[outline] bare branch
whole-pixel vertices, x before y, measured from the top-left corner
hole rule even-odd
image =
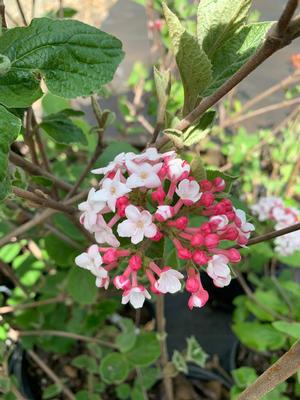
[[[277,24],[277,35],[283,37],[296,10],[298,6],[299,2],[299,0],[289,0],[286,6],[284,11],[281,16]]]
[[[0,17],[2,28],[7,28],[7,25],[5,15],[5,8],[4,1],[2,0],[0,0]]]
[[[260,399],[272,390],[281,383],[285,381],[299,370],[300,362],[300,342],[297,342],[292,348],[281,357],[269,368],[251,385],[237,398],[240,400],[256,400]]]
[[[58,297],[37,301],[36,301],[32,303],[25,303],[19,304],[15,306],[8,306],[0,307],[0,315],[2,315],[15,312],[21,310],[27,309],[34,308],[41,306],[58,303],[62,302],[66,299],[64,295],[60,294],[62,295],[56,296]]]
[[[44,176],[50,180],[61,189],[68,191],[72,190],[73,186],[61,180],[47,171],[37,165],[32,163],[24,158],[11,151],[9,155],[9,160],[15,165],[20,167],[31,174],[36,175]]]
[[[19,11],[23,22],[26,27],[27,25],[27,23],[23,8],[21,4],[20,0],[16,0]]]
[[[61,388],[64,394],[68,400],[76,400],[75,396],[54,372],[50,367],[46,365],[44,361],[32,350],[28,350],[27,353],[31,358],[43,371],[49,378]]]

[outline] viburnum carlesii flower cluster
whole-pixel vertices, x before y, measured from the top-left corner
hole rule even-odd
[[[87,200],[79,205],[81,223],[95,236],[95,243],[87,251],[76,258],[76,265],[89,270],[96,276],[96,286],[107,288],[110,283],[116,288],[122,290],[122,304],[130,303],[136,308],[141,308],[146,298],[150,299],[152,294],[159,295],[179,292],[182,287],[182,282],[185,278],[185,289],[191,294],[187,305],[191,308],[204,306],[208,299],[208,294],[201,284],[200,271],[206,272],[218,288],[229,285],[231,278],[230,263],[240,262],[240,253],[233,247],[237,244],[242,246],[246,245],[254,226],[246,221],[245,213],[241,210],[236,210],[224,192],[226,184],[220,176],[211,181],[207,180],[197,181],[188,162],[179,158],[174,151],[161,154],[154,148],[148,148],[144,153],[137,155],[133,153],[121,153],[105,167],[93,170],[94,174],[103,175],[97,188],[91,188]],[[173,243],[177,256],[185,266],[184,271],[179,271],[172,266],[162,264],[157,259],[150,256],[154,243],[166,239]],[[222,245],[226,241],[226,249]]]
[[[300,214],[297,209],[290,207],[285,207],[282,199],[274,196],[270,196],[268,197],[262,197],[256,204],[251,207],[253,213],[257,215],[260,221],[265,221],[270,220],[275,222],[275,229],[277,230],[285,228],[300,222]],[[274,240],[275,246],[275,250],[280,254],[284,256],[292,255],[296,251],[300,251],[300,231],[297,231],[278,237]]]

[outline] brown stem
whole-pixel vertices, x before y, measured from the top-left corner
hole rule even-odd
[[[283,37],[296,10],[298,6],[299,2],[299,0],[289,0],[277,24],[277,35]]]
[[[2,0],[0,0],[0,16],[2,28],[6,29],[7,27],[7,25],[5,15],[5,8],[4,1]]]
[[[17,166],[21,167],[23,169],[33,175],[38,175],[43,176],[47,178],[52,181],[55,185],[61,189],[66,191],[70,191],[72,189],[72,185],[69,184],[61,180],[55,176],[44,169],[35,164],[34,164],[22,157],[15,153],[11,151],[9,154],[9,158],[10,162],[11,162]]]
[[[75,396],[62,381],[49,366],[47,366],[43,360],[32,350],[28,350],[27,353],[30,357],[43,371],[51,380],[61,388],[67,400],[76,400]]]
[[[34,308],[41,306],[63,302],[65,300],[65,296],[64,295],[60,295],[54,298],[37,301],[36,301],[32,303],[27,303],[19,304],[15,306],[8,306],[0,307],[0,315],[11,313],[12,313],[16,311],[27,309]]]
[[[26,117],[26,129],[24,135],[24,140],[26,145],[28,146],[32,161],[34,164],[39,165],[34,138],[33,139],[32,119],[32,115],[33,111],[31,107],[27,110]]]
[[[28,200],[33,203],[42,206],[46,208],[50,208],[55,210],[64,212],[64,213],[73,215],[76,211],[76,209],[70,206],[67,206],[60,202],[58,202],[48,197],[46,197],[46,195],[41,192],[41,196],[23,189],[16,187],[12,187],[12,190],[15,195],[21,198]]]
[[[285,196],[288,198],[293,196],[295,188],[294,185],[299,175],[300,167],[300,156],[298,156],[298,158],[295,164],[294,165],[288,180],[285,191]]]
[[[0,269],[3,274],[8,278],[9,278],[12,283],[17,287],[21,289],[26,296],[29,297],[29,292],[27,288],[20,282],[18,278],[14,273],[14,271],[11,266],[7,264],[0,260]]]
[[[175,128],[176,130],[184,131],[196,121],[211,107],[216,103],[236,86],[268,58],[280,49],[288,45],[293,38],[284,27],[284,32],[278,30],[286,25],[287,18],[292,16],[290,10],[290,4],[295,2],[295,0],[290,0],[287,4],[279,20],[280,21],[280,26],[277,24],[271,28],[264,43],[248,61],[227,81],[214,93],[210,96],[201,101],[199,105],[184,118],[179,123]],[[168,142],[168,137],[163,137],[160,142],[157,143],[157,147],[160,148]]]
[[[23,8],[20,2],[20,0],[16,0],[19,11],[23,22],[26,27],[27,25],[27,23],[26,18],[24,13]]]
[[[47,209],[39,214],[35,215],[32,219],[19,227],[16,228],[16,229],[0,239],[0,248],[11,241],[14,237],[15,238],[19,237],[31,229],[40,224],[41,224],[47,219],[57,212],[56,210],[51,209]],[[88,193],[88,191],[86,190],[71,198],[66,201],[65,204],[68,205],[76,203],[86,197]]]
[[[240,400],[259,400],[268,393],[281,383],[285,381],[299,370],[300,366],[300,342],[297,342],[294,346],[281,357],[269,368],[251,385],[237,398]]]
[[[98,343],[98,344],[114,349],[119,348],[114,344],[98,338],[96,337],[90,337],[77,334],[71,332],[52,330],[36,330],[34,331],[21,331],[17,332],[20,337],[29,336],[52,336],[68,338],[86,342]]]
[[[59,12],[58,14],[59,18],[63,19],[64,17],[64,11],[63,0],[59,0]]]
[[[300,103],[300,97],[290,100],[286,100],[273,104],[266,106],[248,113],[244,115],[240,115],[239,117],[235,117],[229,118],[222,123],[221,126],[222,128],[226,128],[226,127],[235,125],[245,121],[264,114],[270,112],[276,111],[280,109],[287,108]]]
[[[167,373],[167,367],[169,362],[168,357],[167,345],[166,340],[165,322],[164,309],[164,296],[157,296],[156,305],[156,316],[157,330],[160,337],[160,356],[161,366],[163,370],[163,382],[165,391],[166,399],[169,400],[174,400],[173,384],[172,379]]]
[[[273,239],[280,236],[300,230],[300,223],[298,223],[285,228],[267,233],[263,235],[253,238],[248,241],[247,246],[253,245],[266,241]]]
[[[152,135],[153,135],[154,129],[152,125],[150,123],[143,115],[139,114],[138,115],[137,109],[135,105],[129,101],[126,101],[126,104],[132,116],[136,117],[138,122],[139,122],[146,131]]]
[[[282,80],[282,81],[276,84],[264,91],[259,94],[245,103],[242,107],[238,112],[234,114],[234,118],[239,116],[252,107],[256,104],[269,97],[275,93],[280,90],[285,90],[288,86],[297,82],[300,78],[300,74],[298,70],[296,72]]]

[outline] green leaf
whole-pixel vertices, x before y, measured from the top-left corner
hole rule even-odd
[[[44,389],[43,392],[42,398],[43,400],[47,400],[59,395],[61,393],[62,389],[60,385],[56,384],[52,384]]]
[[[220,177],[225,180],[226,184],[226,186],[224,191],[228,193],[229,192],[230,192],[232,184],[238,177],[229,175],[217,170],[206,170],[207,178],[207,179],[211,181],[217,177]]]
[[[26,107],[41,96],[40,81],[42,75],[50,92],[56,95],[68,98],[89,95],[98,90],[105,84],[112,80],[116,69],[123,57],[122,46],[120,41],[112,36],[105,33],[96,28],[74,20],[56,20],[45,18],[33,19],[29,26],[14,28],[6,31],[0,39],[0,53],[8,57],[11,62],[11,69],[6,75],[0,78],[0,102],[8,107]]]
[[[238,28],[245,22],[252,2],[252,0],[201,0],[198,8],[197,17],[197,31],[198,41],[211,60],[215,53],[228,39],[230,39]]]
[[[136,378],[135,383],[146,390],[150,390],[154,385],[160,378],[160,372],[159,368],[155,367],[148,367],[146,368],[140,368],[139,371],[139,376]]]
[[[213,78],[211,84],[205,91],[204,95],[207,96],[213,93],[235,73],[245,64],[263,42],[268,31],[273,23],[267,22],[263,22],[244,26],[237,31],[224,45],[217,50],[212,59],[213,69]]]
[[[113,352],[104,357],[100,365],[100,373],[101,377],[106,383],[111,384],[117,384],[123,382],[127,378],[129,371],[129,366],[128,362],[124,356],[119,353]]]
[[[203,164],[202,159],[199,153],[193,153],[193,158],[190,164],[191,165],[191,169],[192,175],[197,181],[200,181],[206,179],[206,171]]]
[[[155,66],[154,68],[154,79],[158,100],[158,111],[157,120],[161,122],[165,120],[165,114],[171,88],[171,75],[169,70],[167,71],[159,71]]]
[[[163,8],[176,60],[184,88],[184,100],[183,115],[185,115],[195,108],[198,100],[198,96],[208,87],[212,79],[212,71],[211,64],[207,56],[195,38],[186,31],[175,14],[171,12],[165,3],[163,3]]]
[[[71,297],[77,302],[81,304],[91,304],[95,302],[97,294],[97,288],[95,284],[95,277],[88,271],[78,267],[74,266],[70,272],[68,276],[67,285],[67,290]]]
[[[125,353],[125,355],[132,365],[140,367],[145,367],[150,365],[154,363],[158,358],[160,354],[160,346],[155,334],[152,332],[147,332],[141,334],[138,336],[134,347],[129,352]]]
[[[257,374],[254,368],[246,367],[242,367],[232,371],[232,374],[236,384],[240,389],[244,389],[254,382],[257,378]]]
[[[98,369],[96,360],[92,357],[84,354],[74,358],[71,363],[74,366],[80,369],[84,369],[91,373],[96,373]]]
[[[292,254],[293,255],[288,256],[284,256],[278,255],[277,257],[279,261],[286,265],[293,267],[300,268],[300,251],[297,251]]]
[[[183,372],[181,373],[187,374],[188,372],[188,367],[184,357],[183,356],[178,350],[175,350],[172,357],[172,362],[178,372]]]
[[[100,398],[99,395],[88,392],[90,391],[84,390],[82,390],[77,393],[76,392],[75,399],[78,400],[101,400],[101,396]]]
[[[17,137],[20,131],[21,127],[21,120],[0,105],[0,200],[3,200],[9,191],[10,185],[8,174],[8,155],[10,148],[10,146]]]
[[[134,346],[136,342],[137,336],[135,330],[136,329],[134,323],[133,325],[133,321],[129,319],[123,318],[121,324],[123,332],[116,336],[116,343],[118,347],[121,352],[126,352],[132,349]]]
[[[70,110],[66,109],[54,114],[51,114],[43,118],[42,123],[41,121],[40,126],[56,143],[63,144],[80,143],[87,146],[87,140],[84,134],[83,130],[73,123],[69,116],[78,116],[78,112],[74,110]]]
[[[128,384],[120,384],[122,385],[118,385],[116,389],[116,392],[118,399],[122,400],[126,400],[130,398],[131,388]]]
[[[286,341],[286,336],[279,332],[269,324],[264,324],[257,322],[238,322],[232,326],[233,331],[238,337],[243,344],[257,351],[276,350],[282,348]]]
[[[296,339],[299,339],[300,337],[300,322],[292,322],[280,321],[276,321],[272,323],[272,324],[275,329]]]
[[[180,149],[184,147],[184,140],[183,132],[179,130],[173,128],[169,128],[164,130],[164,134],[170,138],[173,142],[176,148]]]
[[[190,336],[192,337],[187,338],[187,351],[186,360],[194,363],[200,366],[200,367],[204,367],[208,356],[204,351],[194,336]]]
[[[214,119],[216,112],[212,110],[209,110],[202,116],[199,122],[195,125],[191,127],[183,133],[183,141],[185,146],[191,146],[198,143],[207,136],[207,135],[210,131],[209,127],[212,123]]]
[[[0,76],[4,76],[10,70],[11,66],[11,62],[7,56],[0,54]]]
[[[74,264],[74,260],[76,255],[77,250],[73,248],[73,247],[66,243],[62,243],[61,239],[53,234],[48,234],[45,238],[45,247],[48,254],[53,261],[58,265],[64,267],[68,267],[73,264]]]

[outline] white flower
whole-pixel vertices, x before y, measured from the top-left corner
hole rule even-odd
[[[297,223],[298,219],[298,210],[294,209],[294,208],[274,207],[272,211],[272,217],[276,220],[277,224],[281,224],[281,228],[289,226],[294,224]],[[281,229],[277,227],[276,225],[276,229]]]
[[[120,243],[117,239],[113,233],[112,229],[107,225],[102,215],[98,215],[97,219],[96,224],[92,226],[91,232],[95,234],[95,238],[97,242],[98,243],[103,244],[101,243],[106,243],[113,247],[119,247]]]
[[[96,286],[100,288],[104,287],[106,289],[108,288],[110,280],[109,276],[105,277],[107,278],[103,278],[97,277],[95,282]]]
[[[213,283],[218,287],[223,287],[229,285],[229,284],[231,280],[230,269],[227,264],[229,263],[229,261],[227,257],[223,255],[214,255],[210,261],[208,262],[208,266],[206,270],[207,274],[213,279]]]
[[[168,175],[171,180],[177,180],[182,177],[183,173],[187,176],[189,175],[190,171],[190,165],[185,161],[181,159],[177,158],[168,161],[167,166]]]
[[[271,218],[272,218],[272,210],[276,207],[283,208],[284,206],[282,199],[279,198],[274,196],[271,196],[267,197],[262,197],[256,204],[251,207],[252,212],[256,215],[258,216],[259,221],[265,221]]]
[[[184,277],[181,273],[176,270],[172,269],[168,269],[162,272],[161,273],[159,278],[155,283],[155,287],[159,292],[164,294],[167,293],[175,293],[179,291],[180,291],[181,287],[180,279],[183,279]]]
[[[136,188],[140,187],[153,188],[159,187],[161,185],[161,181],[158,175],[157,175],[162,166],[162,163],[160,163],[153,165],[146,163],[136,164],[133,162],[128,163],[128,168],[131,174],[128,178],[126,183],[129,188]]]
[[[95,174],[104,174],[104,175],[117,169],[121,169],[124,165],[125,161],[125,152],[118,154],[113,161],[109,162],[109,164],[105,167],[92,170],[91,172]]]
[[[102,181],[101,189],[94,193],[92,197],[93,201],[106,201],[109,208],[113,211],[115,211],[117,199],[130,192],[132,190],[123,183],[122,183],[120,179],[120,170],[118,170],[113,179],[107,178]]]
[[[247,222],[246,217],[246,215],[244,211],[240,209],[234,209],[236,216],[238,219],[239,223],[237,227],[239,230],[240,236],[245,237],[243,238],[249,239],[251,232],[255,230],[255,228],[253,224]]]
[[[284,256],[288,256],[292,255],[295,251],[300,251],[300,231],[297,231],[278,237],[274,240],[275,246],[275,251],[281,255]],[[275,229],[280,229],[286,226],[284,226]]]
[[[201,197],[202,193],[200,192],[200,188],[199,184],[195,181],[194,180],[190,181],[187,179],[183,179],[179,184],[176,190],[177,195],[183,200],[191,201],[193,203],[197,202]]]
[[[122,297],[122,304],[127,304],[129,301],[131,304],[135,309],[142,308],[144,303],[145,299],[150,299],[151,297],[148,291],[142,286],[136,286],[124,292],[123,296]]]
[[[218,215],[210,218],[210,222],[214,224],[213,225],[217,226],[216,227],[217,231],[222,230],[228,225],[229,221],[226,215]]]
[[[151,238],[155,236],[157,232],[157,227],[152,221],[152,216],[149,212],[145,210],[140,212],[138,208],[132,205],[126,206],[125,213],[127,219],[118,225],[117,231],[120,237],[131,237],[131,241],[134,245],[142,241],[144,237]]]
[[[164,221],[173,217],[174,215],[174,208],[171,206],[166,205],[162,205],[157,207],[157,212],[156,210],[155,216],[158,221]]]
[[[102,258],[99,252],[98,247],[97,245],[94,245],[90,246],[87,252],[81,254],[75,258],[75,263],[80,267],[89,270],[91,273],[100,278],[105,278],[108,276],[108,272],[102,267],[101,268],[102,262]]]
[[[142,153],[136,156],[134,159],[135,162],[139,162],[148,161],[153,162],[158,161],[167,157],[173,157],[171,156],[175,155],[175,151],[170,151],[162,154],[158,152],[156,148],[152,147],[154,148],[148,148]]]
[[[95,188],[91,188],[88,195],[87,201],[83,202],[78,205],[78,209],[83,212],[81,215],[80,219],[86,229],[90,231],[92,226],[96,223],[97,215],[99,212],[103,210],[106,205],[106,202],[101,200],[94,200],[94,196],[96,192]]]

